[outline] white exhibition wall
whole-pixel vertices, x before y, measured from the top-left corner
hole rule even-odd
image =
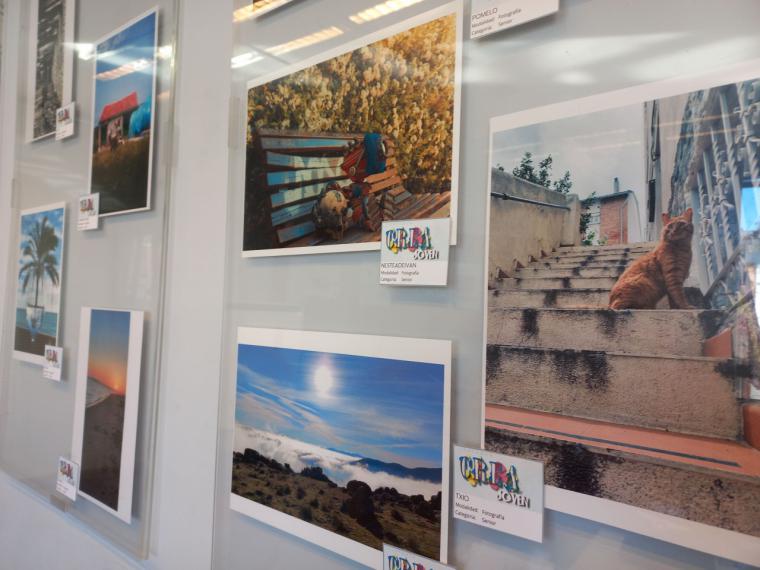
[[[247,39],[261,49],[333,25],[338,17],[345,19],[346,3],[338,0],[302,0],[287,10],[269,15],[255,28],[256,38],[239,38],[229,15],[245,0],[180,0],[173,155],[167,158],[173,171],[169,221],[166,296],[158,408],[150,558],[139,562],[115,551],[82,523],[50,506],[46,499],[0,473],[0,568],[177,568],[355,568],[353,563],[231,511],[228,506],[236,326],[252,326],[453,339],[452,441],[477,446],[480,436],[484,224],[486,204],[489,118],[495,116],[683,74],[708,71],[760,56],[760,4],[753,0],[726,0],[719,4],[689,0],[562,0],[560,14],[496,36],[465,43],[460,167],[459,240],[451,255],[449,286],[443,289],[398,290],[377,285],[378,256],[373,252],[247,260],[239,258],[242,202],[241,88],[257,71],[252,67],[231,75],[228,58]],[[544,543],[539,545],[453,520],[450,526],[449,563],[460,569],[737,569],[745,566],[559,513],[547,512]],[[0,299],[8,281],[6,252],[12,193],[13,127],[18,54],[12,52],[24,30],[16,25],[23,0],[6,0],[0,120]],[[285,55],[288,64],[445,2],[427,0],[403,12],[348,31],[340,38]],[[100,270],[84,264],[66,278],[70,287]],[[351,12],[377,4],[377,0],[351,1]],[[335,291],[348,291],[352,302],[342,302]],[[54,412],[55,397],[45,403]]]

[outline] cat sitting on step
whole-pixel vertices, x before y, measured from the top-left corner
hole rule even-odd
[[[610,309],[654,309],[660,299],[667,294],[671,309],[692,309],[685,297],[683,285],[689,273],[692,255],[691,242],[693,234],[692,209],[688,208],[681,216],[671,218],[667,213],[662,214],[664,226],[659,244],[655,249],[634,261],[619,278],[610,293]]]

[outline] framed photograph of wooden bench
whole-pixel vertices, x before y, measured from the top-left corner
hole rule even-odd
[[[256,257],[379,249],[382,220],[450,217],[452,221],[452,244],[456,243],[456,228],[462,12],[461,2],[453,2],[270,75],[253,80],[247,84],[246,108],[247,112],[243,244],[242,257]]]

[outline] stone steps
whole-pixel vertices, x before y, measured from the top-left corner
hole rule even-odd
[[[489,291],[489,307],[500,308],[539,308],[543,307],[550,308],[605,308],[609,306],[609,289],[587,289],[583,290],[577,289],[523,290],[512,290],[496,289]]]
[[[541,268],[547,269],[551,268],[556,269],[593,268],[617,268],[621,267],[625,268],[634,260],[625,258],[617,261],[618,262],[602,261],[561,262],[544,260],[532,262],[526,266],[526,269]]]
[[[560,439],[556,434],[527,430],[497,429],[487,422],[485,433],[485,448],[491,451],[539,461],[544,464],[545,484],[552,486],[638,507],[745,534],[760,537],[760,519],[757,515],[757,506],[760,502],[760,478],[690,466],[674,459],[653,458],[618,450],[591,440],[580,443]]]
[[[600,447],[610,452],[619,451],[657,460],[680,463],[689,468],[699,469],[717,474],[722,472],[751,477],[760,477],[760,450],[742,442],[696,436],[575,418],[505,406],[487,405],[485,409],[485,424],[501,430],[541,436],[549,435],[557,439]]]
[[[642,256],[647,252],[635,253],[628,253],[624,252],[620,253],[609,253],[603,252],[603,253],[583,255],[585,254],[570,253],[558,255],[554,254],[541,258],[537,261],[563,263],[580,263],[584,262],[589,263],[596,261],[601,262],[608,262],[612,264],[617,264],[621,261],[630,261]]]
[[[539,290],[560,289],[605,289],[609,291],[617,281],[617,277],[562,277],[558,278],[550,277],[529,277],[525,278],[501,278],[496,280],[496,287],[505,290]]]
[[[556,253],[587,253],[610,252],[648,252],[652,250],[657,246],[658,242],[640,242],[640,243],[605,246],[565,246],[557,248]]]
[[[575,417],[726,439],[739,439],[742,435],[741,411],[736,383],[740,368],[733,361],[713,358],[640,355],[584,350],[532,348],[488,343],[487,347],[486,402]]]
[[[609,307],[609,289],[552,289],[538,290],[524,289],[520,290],[498,289],[488,291],[489,299],[489,307],[498,308],[549,308],[582,309],[605,308]],[[698,308],[707,308],[703,296],[698,288],[685,288],[687,298],[690,304]],[[663,308],[667,308],[667,302],[665,298],[661,303]]]
[[[608,266],[578,266],[570,268],[542,267],[530,267],[517,270],[512,273],[509,277],[520,278],[529,278],[533,277],[548,278],[579,277],[606,277],[617,278],[625,271],[626,265],[614,266]]]
[[[656,243],[634,245],[563,247],[492,283],[496,288],[488,292],[485,447],[490,450],[544,462],[545,484],[760,537],[760,517],[756,516],[760,498],[760,452],[744,442],[741,386],[748,367],[736,360],[702,357],[704,341],[717,333],[723,313],[712,310],[669,310],[665,298],[657,305],[665,310],[617,311],[607,310],[610,289],[632,261],[655,248]],[[689,304],[703,308],[706,302],[698,289],[686,288]]]
[[[716,333],[716,323],[721,313],[717,311],[699,310],[634,310],[616,311],[605,309],[496,308],[491,306],[488,312],[487,340],[488,344],[544,348],[606,351],[657,356],[702,356],[702,342]]]

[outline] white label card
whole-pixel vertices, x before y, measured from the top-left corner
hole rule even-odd
[[[99,225],[99,193],[94,193],[79,197],[78,214],[77,230],[84,231],[98,229]]]
[[[482,37],[499,31],[517,26],[554,13],[559,10],[559,0],[473,0],[472,5],[470,27],[470,39]]]
[[[403,220],[384,221],[382,225],[381,244],[380,283],[388,285],[415,286],[445,286],[447,282],[450,236],[450,218],[435,219]]]
[[[56,491],[73,501],[76,501],[79,479],[79,473],[80,469],[78,464],[63,457],[59,457],[56,487]]]
[[[445,565],[439,562],[418,555],[413,553],[387,544],[383,544],[383,570],[455,570],[453,567]]]
[[[63,348],[50,345],[46,345],[44,351],[45,364],[43,368],[43,376],[44,378],[60,382],[63,360]]]
[[[61,140],[74,135],[75,103],[73,102],[56,110],[56,123],[55,140]]]
[[[454,445],[453,463],[454,467],[454,518],[542,543],[543,535],[544,492],[544,470],[543,463]]]

